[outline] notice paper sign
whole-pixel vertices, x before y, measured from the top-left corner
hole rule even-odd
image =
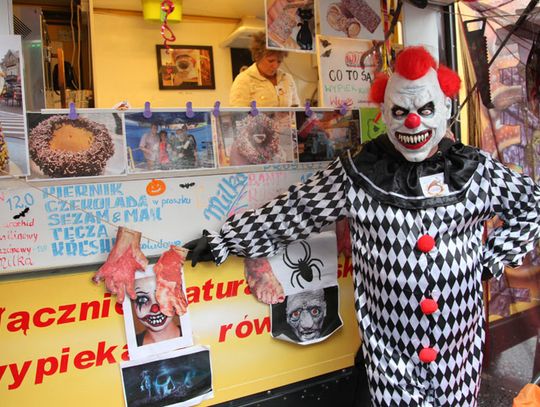
[[[370,106],[368,99],[369,90],[374,77],[377,59],[373,54],[365,54],[371,47],[371,41],[352,40],[330,37],[318,36],[316,40],[320,83],[319,88],[321,93],[320,98],[323,107],[341,107],[344,103],[348,109]]]

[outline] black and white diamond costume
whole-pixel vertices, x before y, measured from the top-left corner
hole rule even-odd
[[[530,178],[513,172],[488,155],[475,148],[456,143],[445,137],[450,108],[449,94],[457,92],[447,85],[454,80],[448,68],[437,68],[428,51],[416,49],[402,51],[396,62],[396,74],[383,84],[384,103],[382,110],[389,134],[367,143],[357,155],[340,158],[302,184],[290,187],[288,191],[262,207],[230,218],[218,233],[204,232],[215,263],[220,264],[232,253],[248,257],[269,257],[288,244],[307,237],[343,217],[348,217],[352,237],[356,311],[363,339],[362,348],[367,367],[372,402],[376,406],[475,406],[479,388],[484,332],[482,273],[486,271],[496,276],[501,276],[505,264],[518,265],[540,237],[540,187]],[[497,214],[504,222],[504,226],[493,231],[483,245],[482,240],[484,222]],[[191,241],[185,247],[198,250]]]
[[[359,155],[336,160],[326,170],[318,172],[304,184],[291,187],[289,191],[262,207],[233,217],[224,224],[219,234],[208,234],[216,264],[221,264],[230,253],[248,257],[271,256],[287,244],[306,237],[341,217],[348,216],[352,235],[356,309],[363,338],[363,351],[367,364],[372,402],[377,406],[474,406],[478,392],[484,339],[483,299],[481,277],[484,268],[499,276],[505,264],[518,264],[540,236],[540,187],[529,178],[515,173],[487,155],[473,148],[443,140],[438,154],[418,164],[403,160],[384,136],[367,144]],[[422,198],[417,179],[446,171],[451,194],[446,197]],[[491,234],[486,244],[482,244],[483,222],[498,214],[506,224]],[[419,361],[418,352],[425,347],[433,348],[438,354],[436,362],[427,364]],[[424,235],[431,235],[437,244],[427,254],[417,248],[418,239]],[[429,315],[423,314],[420,304],[427,297],[438,302],[439,311]],[[387,190],[393,184],[397,189]]]

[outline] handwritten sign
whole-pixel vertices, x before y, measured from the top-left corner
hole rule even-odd
[[[141,250],[148,256],[159,255],[171,245],[178,245],[200,236],[202,229],[217,230],[226,219],[233,214],[262,205],[300,180],[306,171],[296,171],[248,174],[241,173],[210,176],[171,178],[161,180],[164,192],[159,195],[149,195],[147,190],[148,180],[86,184],[47,186],[40,189],[31,188],[11,189],[0,191],[0,274],[14,273],[104,262],[113,246],[117,226],[124,226],[142,232]]]
[[[320,87],[322,106],[327,107],[339,107],[344,104],[350,109],[369,106],[368,97],[370,87],[374,78],[376,62],[373,55],[363,58],[365,53],[371,46],[371,42],[367,41],[344,39],[332,37],[317,36],[317,49]]]

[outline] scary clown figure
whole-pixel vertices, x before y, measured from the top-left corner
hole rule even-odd
[[[505,265],[518,266],[540,237],[540,188],[531,178],[515,173],[479,149],[454,142],[447,130],[447,120],[450,116],[450,98],[457,94],[460,84],[458,74],[438,64],[423,47],[410,47],[403,50],[397,57],[393,74],[376,78],[370,95],[374,101],[380,103],[388,134],[366,143],[358,153],[341,157],[303,183],[296,185],[264,206],[230,217],[218,232],[205,231],[202,237],[186,244],[193,262],[211,260],[220,265],[230,253],[253,258],[271,256],[289,244],[319,231],[326,225],[346,216],[350,225],[355,288],[355,302],[372,402],[373,406],[476,406],[479,389],[485,326],[483,310],[482,273],[500,277]],[[484,222],[497,214],[505,225],[492,231],[484,244],[482,240]]]
[[[146,329],[137,335],[137,345],[140,346],[180,337],[182,335],[180,327],[175,321],[178,318],[165,315],[161,310],[156,298],[156,279],[153,275],[135,280],[135,298],[132,302],[135,316],[138,320]]]

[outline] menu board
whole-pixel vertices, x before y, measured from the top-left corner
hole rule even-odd
[[[259,206],[287,189],[289,185],[301,181],[323,163],[319,163],[310,170],[308,165],[303,165],[301,170],[274,171],[158,179],[59,185],[39,187],[29,184],[19,188],[0,190],[0,274],[14,273],[103,262],[112,249],[118,226],[124,226],[142,233],[141,248],[146,256],[158,255],[173,245],[181,245],[187,241],[200,237],[203,229],[217,230],[228,217],[247,208]]]

